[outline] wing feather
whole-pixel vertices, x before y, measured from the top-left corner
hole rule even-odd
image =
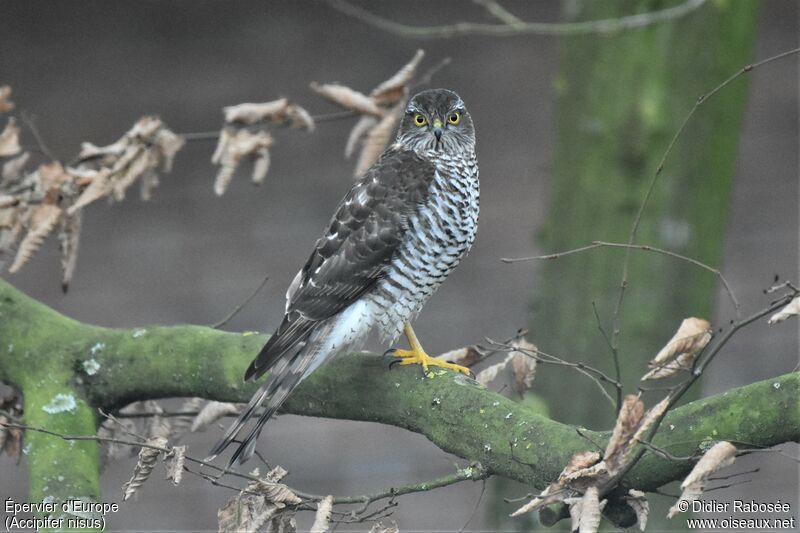
[[[425,201],[436,172],[434,164],[411,150],[394,147],[386,151],[345,196],[304,266],[294,279],[287,293],[286,314],[281,325],[246,371],[246,379],[260,376],[297,344],[306,340],[317,324],[339,313],[372,288],[385,274],[408,229],[407,221]]]

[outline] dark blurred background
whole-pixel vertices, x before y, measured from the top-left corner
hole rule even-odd
[[[543,253],[534,236],[547,215],[555,135],[555,104],[559,41],[556,37],[466,37],[418,42],[388,34],[342,15],[320,2],[0,2],[0,84],[11,84],[18,109],[33,116],[50,149],[65,161],[78,152],[82,140],[101,145],[115,141],[143,114],[158,114],[174,132],[210,131],[221,126],[222,106],[287,96],[316,114],[335,110],[309,90],[310,81],[338,81],[366,92],[411,58],[417,47],[427,50],[422,71],[448,56],[453,62],[435,76],[432,85],[458,90],[476,122],[482,183],[482,209],[479,235],[473,251],[423,311],[415,327],[428,352],[437,353],[490,338],[504,339],[528,324],[538,264],[503,265],[498,258]],[[51,241],[20,274],[4,277],[25,292],[75,319],[106,326],[216,322],[250,293],[267,273],[272,277],[264,291],[225,327],[231,330],[272,331],[282,315],[284,292],[350,182],[353,164],[342,156],[350,121],[322,123],[315,133],[279,131],[266,184],[254,189],[243,171],[221,199],[213,194],[212,142],[192,142],[178,154],[173,173],[165,176],[150,203],[131,196],[120,205],[97,204],[86,210],[78,269],[68,296],[60,294],[58,250]],[[796,57],[752,72],[740,141],[721,268],[747,309],[756,310],[767,301],[762,292],[776,274],[796,279],[798,270],[798,63]],[[259,447],[271,461],[290,470],[289,484],[313,493],[356,494],[448,474],[461,460],[443,453],[423,438],[392,427],[282,415],[270,424]],[[232,493],[189,477],[177,489],[155,477],[108,522],[110,530],[216,530],[216,512]],[[797,322],[770,329],[761,323],[739,334],[705,381],[704,395],[792,370],[798,361]],[[469,483],[403,498],[393,517],[402,530],[459,530],[469,518],[481,492],[481,483]],[[793,0],[776,0],[761,4],[754,58],[765,57],[798,46],[798,6]],[[380,4],[381,13],[412,24],[448,23],[464,19],[488,21],[484,9],[467,2]],[[761,472],[741,491],[797,501],[797,463],[760,454]],[[27,500],[26,469],[0,458],[0,499]],[[134,459],[115,462],[102,474],[105,501],[119,501]],[[514,509],[487,493],[466,530],[490,530],[497,527],[494,516]],[[506,2],[515,13],[526,20],[557,21],[562,7],[558,2]],[[219,434],[217,430],[188,439],[190,451],[202,456]],[[503,486],[508,498],[525,494],[526,488]],[[720,292],[717,307],[728,305]],[[699,95],[684,94],[687,104]]]

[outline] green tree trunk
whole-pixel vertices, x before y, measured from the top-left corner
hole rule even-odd
[[[558,80],[558,137],[549,221],[541,236],[547,254],[583,246],[595,240],[627,242],[632,223],[667,146],[698,97],[749,62],[757,19],[755,2],[711,1],[692,14],[677,21],[610,36],[594,35],[565,38],[562,43],[561,70]],[[746,94],[746,82],[738,80],[702,105],[671,153],[641,221],[636,242],[668,249],[715,266],[719,265],[737,143]],[[574,361],[585,361],[613,372],[610,351],[598,329],[592,306],[593,301],[608,336],[612,335],[612,317],[618,298],[625,250],[598,249],[545,263],[534,289],[535,304],[531,325],[532,337],[542,349]],[[711,274],[664,256],[632,251],[623,307],[619,347],[623,381],[628,391],[634,391],[647,363],[676,330],[682,318],[693,316],[710,318],[717,279]],[[553,418],[594,427],[606,427],[613,421],[614,411],[583,376],[557,368],[542,368],[537,389],[548,397]],[[606,2],[568,2],[567,16],[575,21],[605,18],[661,8],[664,2],[649,0]]]
[[[619,34],[565,37],[561,41],[560,71],[555,84],[558,96],[557,135],[552,194],[548,223],[539,234],[546,254],[582,247],[596,240],[626,242],[638,210],[668,144],[697,99],[750,61],[757,19],[757,2],[716,0],[677,20]],[[644,214],[635,242],[660,247],[719,266],[740,125],[745,103],[746,83],[741,78],[702,105],[669,157]],[[598,328],[593,302],[608,337],[612,335],[614,310],[618,300],[625,250],[601,248],[544,263],[534,287],[530,337],[541,349],[571,361],[583,361],[615,374],[610,350]],[[664,256],[632,250],[620,322],[619,352],[622,381],[627,392],[634,392],[647,363],[675,331],[683,317],[711,317],[717,279],[711,274]],[[572,370],[552,366],[539,368],[535,390],[544,397],[553,419],[594,428],[609,427],[616,413],[592,382]],[[596,20],[652,11],[678,3],[654,0],[596,1],[568,0],[563,3],[566,21]],[[498,479],[504,497],[525,490]],[[496,524],[506,529],[520,528],[520,523],[498,517]]]

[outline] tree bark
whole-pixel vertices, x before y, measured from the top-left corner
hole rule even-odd
[[[0,279],[0,379],[21,389],[25,397],[25,423],[70,435],[95,435],[97,408],[110,410],[138,400],[197,396],[220,401],[247,401],[257,385],[242,383],[243,370],[266,339],[264,335],[231,333],[198,326],[153,327],[129,329],[111,329],[78,323],[33,300]],[[482,386],[463,375],[449,372],[425,378],[418,368],[389,368],[386,358],[359,354],[344,356],[320,368],[296,390],[284,406],[285,413],[386,423],[420,433],[445,451],[485,466],[489,472],[541,488],[554,479],[572,454],[593,446],[572,427],[549,419]],[[800,439],[800,415],[796,403],[800,386],[800,375],[790,374],[676,408],[668,416],[654,443],[676,454],[690,454],[709,439],[723,439],[767,446]],[[100,502],[97,446],[91,442],[66,442],[54,436],[30,432],[25,437],[31,480],[31,501],[82,498]],[[665,461],[649,454],[631,473],[628,484],[647,491],[684,475],[691,464]],[[586,437],[603,444],[609,433],[586,431]]]

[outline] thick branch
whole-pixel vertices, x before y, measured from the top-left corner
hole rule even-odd
[[[199,396],[222,401],[247,401],[254,387],[241,381],[243,370],[264,341],[264,336],[221,332],[207,327],[184,326],[131,329],[109,329],[77,323],[36,302],[0,280],[0,335],[5,349],[0,350],[0,379],[21,387],[26,395],[38,394],[36,383],[44,375],[70,376],[69,384],[90,407],[111,409],[135,400],[181,396]],[[364,354],[345,356],[323,367],[301,385],[285,405],[285,413],[380,422],[423,434],[443,450],[481,464],[494,473],[541,487],[556,477],[572,453],[589,448],[586,438],[602,443],[608,435],[584,430],[582,437],[573,427],[549,420],[469,379],[449,372],[427,379],[417,368],[388,368],[388,360]],[[700,443],[714,438],[765,446],[800,439],[800,414],[796,407],[800,375],[790,374],[683,406],[669,414],[653,444],[674,454],[690,455]],[[677,478],[690,466],[648,455],[632,472],[629,483],[643,489],[652,489]],[[34,418],[41,409],[26,413],[26,421],[45,427],[56,422]],[[60,427],[68,433],[92,432],[91,426]],[[45,396],[54,394],[56,389],[47,389]],[[41,397],[40,404],[53,400]],[[38,461],[30,455],[32,466]]]

